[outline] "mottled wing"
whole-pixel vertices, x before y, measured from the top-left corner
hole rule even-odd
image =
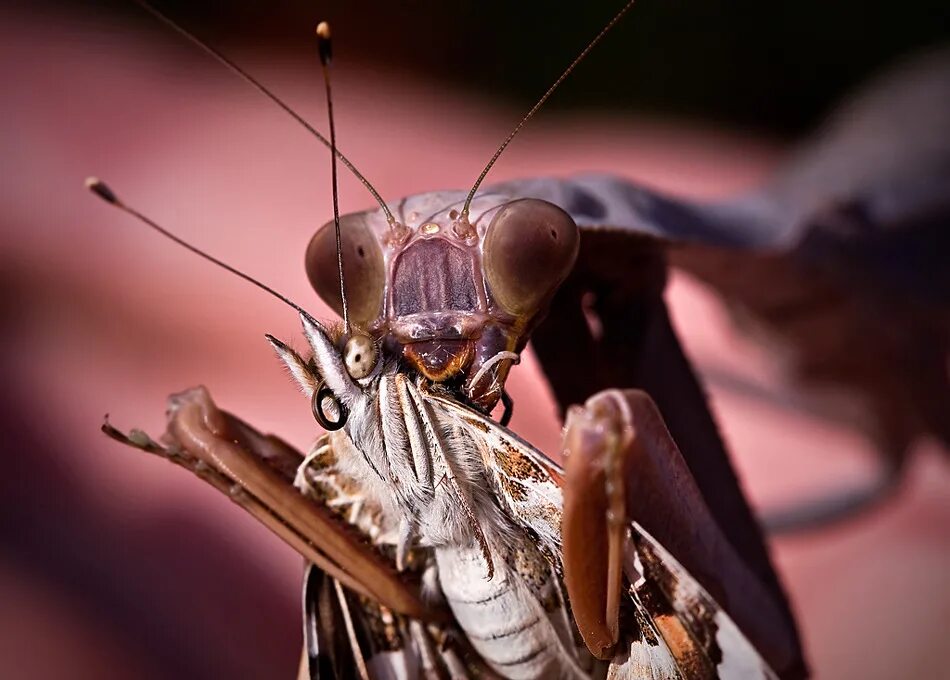
[[[608,676],[613,679],[698,680],[705,678],[738,679],[777,678],[751,644],[712,598],[673,557],[638,525],[633,523],[625,567],[629,588],[629,604],[622,613],[621,629],[623,636]],[[560,521],[562,509],[561,486],[564,477],[561,467],[518,436],[489,418],[447,398],[425,395],[436,417],[444,423],[451,420],[463,427],[479,446],[488,476],[499,502],[515,522],[539,541],[539,545],[560,572]]]
[[[309,565],[304,579],[303,594],[305,648],[299,680],[342,680],[374,678],[385,678],[389,680],[414,680],[428,678],[469,678],[474,672],[458,644],[447,644],[451,636],[457,641],[459,635],[450,636],[447,628],[433,624],[427,624],[393,612],[375,602],[343,588],[340,583],[313,565]]]
[[[693,680],[693,676],[682,671],[669,646],[646,608],[639,599],[639,595],[631,590],[630,599],[632,606],[625,614],[627,620],[621,622],[621,638],[608,671],[608,680],[639,680],[643,678],[654,680]]]
[[[690,679],[717,678],[724,680],[777,680],[777,676],[731,619],[705,590],[678,562],[675,558],[637,523],[632,523],[630,543],[625,571],[630,582],[630,595],[636,609],[644,609],[667,643],[667,647],[685,677]]]
[[[304,629],[304,653],[298,680],[348,680],[352,678],[359,678],[358,667],[365,664],[360,647],[350,639],[335,588],[336,581],[312,564],[308,564],[305,571],[302,594],[302,605]]]
[[[556,563],[561,551],[560,520],[562,509],[561,484],[563,472],[560,466],[512,432],[489,418],[451,399],[425,393],[425,399],[430,406],[436,419],[444,427],[458,426],[464,429],[478,448],[486,472],[496,497],[503,509],[538,542],[541,550]]]

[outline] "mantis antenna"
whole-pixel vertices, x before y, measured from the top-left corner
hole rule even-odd
[[[293,308],[315,325],[321,326],[308,312],[287,297],[247,274],[220,260],[184,240],[161,226],[137,210],[127,205],[120,200],[110,187],[96,177],[90,177],[85,180],[86,187],[101,199],[137,219],[172,241],[203,258],[254,285]]]
[[[150,4],[144,0],[133,0],[141,7],[170,28],[209,54],[268,98],[328,148],[333,149],[334,145],[299,114],[269,89],[230,59],[216,49],[207,44]],[[382,210],[390,227],[395,227],[396,219],[378,192],[373,186],[339,150],[332,151],[371,194]]]
[[[318,44],[318,50],[325,86],[330,136],[331,166],[332,199],[337,259],[343,320],[346,335],[349,336],[351,330],[349,321],[347,301],[345,289],[338,193],[337,161],[335,127],[334,120],[329,66],[332,59],[332,49],[331,34],[329,24],[325,21],[319,23],[316,28],[316,33]]]
[[[520,121],[496,151],[478,177],[466,199],[459,220],[468,221],[470,205],[479,187],[495,163],[513,139],[528,121],[545,103],[553,93],[587,55],[621,19],[634,4],[636,0],[629,0],[626,4],[586,46]]]

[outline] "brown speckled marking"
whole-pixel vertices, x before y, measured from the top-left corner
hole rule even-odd
[[[658,647],[662,644],[660,639],[656,635],[650,621],[647,618],[642,608],[636,607],[633,611],[633,616],[635,620],[636,624],[635,628],[639,631],[639,638],[649,645],[654,647]]]
[[[524,485],[513,479],[508,478],[501,476],[499,480],[504,492],[513,500],[519,502],[524,502],[528,499],[528,495]]]
[[[487,424],[477,419],[471,418],[465,418],[465,423],[475,428],[484,433],[488,433],[489,429]]]
[[[501,470],[512,478],[518,480],[530,480],[540,482],[548,481],[550,477],[530,459],[517,449],[502,439],[500,448],[494,449]]]
[[[692,597],[685,601],[687,595],[679,585],[675,575],[665,568],[662,561],[645,541],[638,541],[637,548],[646,574],[646,578],[668,601],[671,611],[674,598],[682,599],[677,608],[684,613],[679,618],[688,631],[698,648],[714,667],[721,663],[723,656],[716,638],[718,629],[715,619],[716,609],[713,603],[700,598]]]
[[[677,615],[667,597],[653,580],[649,570],[648,575],[636,590],[640,599],[666,643],[680,670],[691,680],[714,680],[718,677],[714,665],[710,661],[705,647],[696,640],[686,622]]]
[[[512,561],[512,568],[520,575],[527,585],[535,588],[544,585],[548,565],[533,546],[526,541],[521,543],[513,550]]]
[[[537,512],[538,516],[551,526],[560,528],[562,513],[561,509],[550,503],[539,503],[537,507]]]

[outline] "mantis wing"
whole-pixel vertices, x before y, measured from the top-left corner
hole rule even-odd
[[[307,564],[302,594],[304,617],[304,651],[298,680],[341,680],[375,678],[414,679],[477,676],[481,669],[476,660],[466,654],[464,640],[453,626],[446,624],[426,624],[418,620],[392,611],[369,599],[344,588],[339,581],[312,564]]]
[[[640,604],[663,635],[670,650],[685,678],[716,678],[737,680],[750,679],[777,680],[777,677],[728,615],[705,590],[674,558],[637,523],[632,522],[628,559],[634,563],[626,567],[628,579],[632,573],[641,575],[628,587],[631,599]],[[630,665],[634,657],[635,641],[631,644]]]

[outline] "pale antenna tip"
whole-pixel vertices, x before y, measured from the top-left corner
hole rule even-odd
[[[321,21],[316,28],[316,35],[318,39],[318,47],[321,63],[325,66],[330,63],[332,58],[331,41],[331,33],[329,24],[325,21]]]
[[[99,178],[90,176],[85,181],[85,187],[107,202],[115,205],[119,204],[119,200],[113,191],[103,182]]]

